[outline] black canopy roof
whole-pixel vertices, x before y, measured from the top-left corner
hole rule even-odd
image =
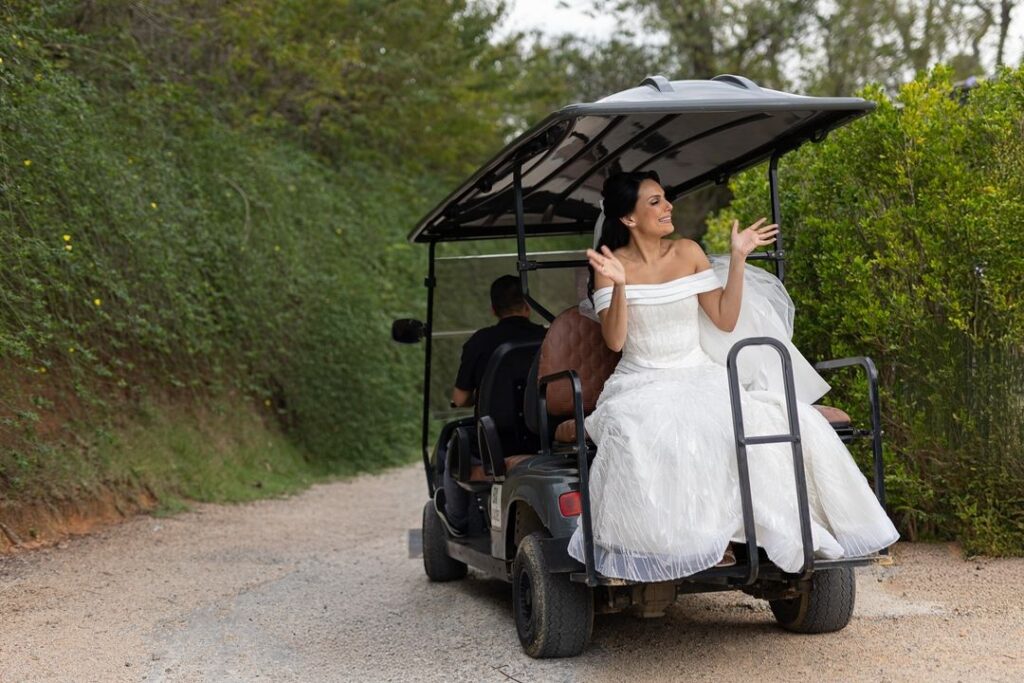
[[[616,171],[657,170],[671,201],[705,184],[725,181],[728,177],[777,153],[785,154],[808,140],[821,140],[827,132],[872,110],[876,105],[860,98],[830,98],[801,96],[763,88],[742,76],[722,75],[709,80],[670,81],[660,76],[648,77],[639,86],[590,103],[570,105],[554,113],[509,144],[420,221],[408,238],[414,242],[449,241],[511,237],[516,234],[513,194],[513,168],[521,163],[526,235],[569,234],[590,231],[598,215],[603,181]]]

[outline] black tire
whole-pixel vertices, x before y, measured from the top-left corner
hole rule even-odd
[[[784,629],[798,633],[828,633],[840,630],[848,624],[854,611],[856,588],[854,572],[850,567],[814,571],[811,578],[811,590],[797,598],[769,601],[771,609],[777,621]]]
[[[551,658],[576,656],[584,650],[591,637],[594,612],[592,591],[584,585],[570,581],[568,574],[553,574],[548,571],[540,543],[543,533],[535,532],[524,538],[518,547],[513,566],[513,610],[518,636],[525,652],[533,658]]]
[[[432,582],[445,582],[464,578],[467,573],[467,565],[451,558],[447,552],[447,533],[434,507],[434,503],[431,499],[426,504],[423,511],[422,534],[422,550],[425,573]]]

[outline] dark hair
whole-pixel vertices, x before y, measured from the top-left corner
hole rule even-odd
[[[616,172],[605,180],[602,191],[604,214],[604,219],[599,240],[595,248],[599,253],[603,245],[613,251],[628,244],[630,237],[629,231],[621,219],[634,210],[639,198],[639,190],[643,180],[652,180],[660,184],[660,178],[655,171]],[[594,270],[588,266],[589,274],[588,293],[592,294],[594,287]]]
[[[505,275],[496,279],[492,284],[490,290],[490,298],[495,314],[500,317],[520,311],[526,303],[523,294],[519,276]]]

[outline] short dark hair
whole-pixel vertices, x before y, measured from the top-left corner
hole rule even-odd
[[[521,286],[519,276],[505,275],[496,279],[492,284],[490,290],[490,296],[491,304],[496,315],[501,316],[520,311],[526,303]]]

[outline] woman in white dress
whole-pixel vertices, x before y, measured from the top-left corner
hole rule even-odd
[[[724,288],[699,244],[687,239],[665,239],[673,233],[672,208],[655,173],[613,174],[603,186],[605,220],[597,250],[587,250],[595,278],[593,299],[607,346],[623,355],[585,426],[598,448],[590,477],[596,569],[602,575],[647,582],[671,580],[699,572],[721,562],[731,541],[743,541],[742,514],[726,368],[702,348],[702,338],[730,333],[741,318],[746,257],[756,248],[773,243],[778,228],[761,219],[742,232],[733,224],[731,251]],[[808,404],[828,389],[793,347],[804,376],[798,404],[815,554],[827,558],[866,555],[891,545],[899,536],[845,447],[825,418]],[[786,571],[800,571],[803,555],[791,447],[785,443],[748,447],[750,476],[757,540],[774,563]],[[767,383],[748,382],[741,398],[746,435],[768,435],[788,432],[784,396]],[[569,545],[570,555],[583,561],[582,530],[577,529]]]

